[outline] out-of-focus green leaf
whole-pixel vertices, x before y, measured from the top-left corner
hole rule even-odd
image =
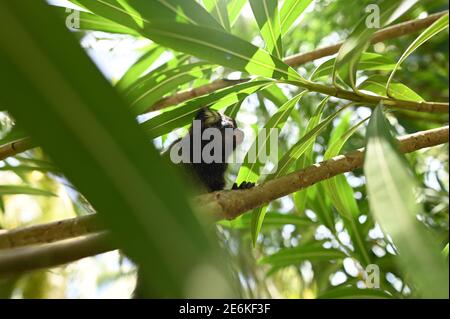
[[[48,196],[57,196],[57,195],[49,191],[39,189],[24,185],[0,185],[0,195],[13,195],[22,194],[27,195]]]
[[[267,257],[262,258],[260,261],[261,264],[269,264],[276,267],[293,265],[297,265],[306,260],[313,261],[327,261],[346,258],[346,256],[344,252],[334,249],[328,249],[324,248],[320,245],[316,244],[307,245],[301,246],[294,248],[288,248],[282,249],[276,253]]]
[[[265,43],[265,49],[276,57],[281,58],[283,57],[282,41],[281,37],[281,33],[280,20],[278,8],[278,0],[249,0],[253,13],[259,27],[261,35]]]
[[[280,14],[280,20],[282,35],[285,35],[289,30],[296,20],[309,5],[313,0],[285,0],[281,9]]]
[[[356,91],[356,75],[358,63],[362,54],[367,48],[370,42],[370,39],[374,32],[381,27],[385,26],[392,22],[409,10],[418,0],[383,0],[369,7],[370,11],[362,19],[341,47],[336,58],[333,74],[333,83],[337,86],[337,78],[340,77]]]
[[[391,127],[384,115],[381,106],[378,106],[372,115],[368,126],[366,152],[364,168],[371,211],[383,230],[390,236],[398,251],[397,261],[401,265],[403,270],[417,288],[417,293],[424,297],[431,298],[448,298],[449,288],[448,265],[441,254],[436,242],[423,224],[419,223],[416,217],[421,210],[415,195],[416,182],[408,168],[408,163],[397,149],[396,142],[391,134]]]
[[[268,212],[266,215],[264,224],[262,229],[269,229],[278,228],[282,227],[286,225],[292,225],[301,227],[310,226],[314,224],[310,219],[290,214],[286,214],[275,212]],[[231,228],[236,229],[243,229],[250,230],[251,226],[251,221],[252,217],[251,214],[245,214],[234,220],[230,221],[223,221],[219,222],[220,225]]]
[[[228,15],[227,4],[227,0],[203,0],[204,5],[206,8],[225,30],[230,31],[230,21]]]
[[[154,117],[142,123],[141,126],[145,131],[148,137],[153,138],[166,134],[177,128],[182,127],[190,123],[198,111],[205,106],[209,106],[213,109],[221,109],[239,102],[249,95],[257,91],[270,83],[270,81],[264,80],[247,82],[217,91],[208,95],[197,98],[186,102],[161,114]]]
[[[24,6],[20,2],[0,0],[0,85],[8,88],[0,97],[1,102],[36,140],[78,190],[87,198],[110,229],[124,252],[139,264],[145,295],[173,297],[224,295],[229,291],[214,249],[200,222],[191,210],[183,187],[170,167],[147,140],[129,111],[115,91],[94,65],[74,37],[60,22],[58,17],[45,2],[33,1]],[[206,267],[212,271],[213,281],[223,283],[204,291],[208,283],[200,284],[202,278],[195,276],[195,286],[189,285],[194,275]],[[174,193],[178,199],[173,200]]]
[[[361,59],[358,63],[358,70],[367,70],[365,71],[374,70],[379,70],[386,71],[393,70],[395,66],[395,62],[386,56],[374,53],[365,52],[361,55]],[[310,79],[314,81],[322,77],[333,75],[332,74],[335,62],[335,58],[332,58],[323,63],[315,69]],[[345,71],[343,70],[341,74]]]
[[[318,299],[390,299],[394,297],[384,290],[372,288],[361,289],[354,287],[339,287],[327,291],[324,293],[318,296]]]
[[[449,22],[449,14],[447,13],[436,21],[418,36],[405,51],[398,61],[390,75],[386,85],[386,89],[389,96],[391,96],[391,92],[390,88],[393,77],[403,61],[419,47],[424,43],[440,32],[448,28]]]
[[[166,93],[170,92],[174,89],[183,84],[191,81],[197,78],[201,78],[207,70],[211,69],[211,65],[202,62],[198,62],[179,66],[175,68],[167,70],[163,72],[153,72],[140,78],[137,82],[133,84],[123,93],[125,98],[129,102],[132,112],[137,115],[146,112],[152,104],[162,98]]]

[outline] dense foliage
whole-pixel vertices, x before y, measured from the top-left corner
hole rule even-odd
[[[396,146],[395,137],[446,126],[448,118],[448,12],[429,26],[409,34],[371,44],[370,39],[378,29],[367,27],[368,6],[375,4],[381,11],[380,28],[448,10],[448,1],[378,0],[354,1],[350,7],[347,0],[157,0],[106,0],[34,1],[25,8],[14,1],[0,0],[0,75],[3,92],[0,96],[0,146],[26,139],[29,147],[0,161],[0,229],[8,230],[97,212],[122,250],[86,258],[66,265],[0,277],[0,297],[48,298],[53,297],[130,297],[135,283],[135,260],[144,269],[148,294],[166,297],[339,298],[377,298],[448,297],[448,143],[403,155]],[[177,138],[184,135],[195,113],[205,105],[234,117],[245,133],[245,142],[236,150],[244,161],[229,165],[227,189],[235,182],[251,181],[261,184],[353,150],[366,146],[364,167],[325,180],[256,208],[230,221],[222,220],[206,227],[190,203],[193,185],[181,179],[159,155]],[[248,159],[249,150],[270,151],[269,146],[254,144],[263,129],[279,132],[275,161],[251,163]],[[340,42],[345,41],[339,53],[289,66],[287,57]],[[210,83],[224,84],[211,92],[167,105],[161,102],[179,93],[202,87]],[[436,101],[445,112],[426,112],[419,107]]]

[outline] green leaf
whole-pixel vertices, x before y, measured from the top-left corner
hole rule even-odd
[[[47,196],[57,196],[57,195],[49,191],[39,189],[28,186],[22,185],[0,185],[0,196],[7,195],[16,195],[21,194],[26,195]]]
[[[154,62],[158,59],[165,50],[161,47],[151,44],[147,49],[145,53],[132,65],[115,85],[119,90],[123,90],[127,88],[141,76],[145,71],[149,69]]]
[[[393,70],[395,66],[395,62],[386,56],[374,53],[365,52],[361,55],[361,59],[358,63],[358,70],[373,71],[371,70],[386,71]],[[335,58],[332,58],[323,63],[315,69],[313,73],[310,78],[311,81],[314,81],[322,77],[331,76],[332,74],[335,62]]]
[[[383,0],[378,3],[370,7],[371,10],[364,16],[350,35],[341,47],[336,58],[333,74],[333,83],[337,86],[337,78],[340,77],[356,91],[356,75],[358,63],[362,54],[370,44],[370,40],[374,32],[379,28],[387,25],[402,15],[412,7],[418,0]],[[377,11],[372,11],[375,7]]]
[[[0,95],[0,103],[8,106],[8,110],[39,144],[76,188],[84,195],[111,230],[115,240],[127,255],[139,264],[145,296],[185,297],[193,295],[187,291],[199,286],[206,287],[207,283],[197,276],[195,286],[189,284],[200,269],[210,269],[215,282],[226,282],[212,244],[201,223],[194,214],[186,198],[185,189],[171,168],[161,157],[139,128],[128,108],[83,50],[76,39],[61,23],[58,17],[44,1],[33,1],[24,6],[20,2],[0,0],[0,86],[9,88]],[[227,285],[219,285],[210,289],[207,295],[229,296]],[[195,291],[194,295],[203,295],[204,291]]]
[[[302,227],[307,227],[315,224],[311,220],[305,217],[296,216],[296,215],[274,212],[268,212],[266,215],[265,222],[263,226],[262,230],[267,229],[280,228],[286,225],[292,225]],[[251,227],[251,221],[252,217],[251,214],[244,214],[234,220],[230,221],[220,221],[219,224],[225,227],[236,229],[242,229],[249,230]]]
[[[423,224],[419,223],[416,216],[421,212],[421,208],[417,201],[415,194],[416,181],[411,173],[406,160],[399,152],[396,143],[391,133],[392,128],[382,112],[382,108],[378,105],[371,118],[368,126],[366,152],[364,168],[371,211],[383,230],[390,236],[398,251],[397,261],[417,288],[420,295],[427,298],[448,298],[449,287],[448,264],[444,261],[437,244]]]
[[[211,69],[211,65],[201,62],[178,66],[172,69],[168,69],[162,72],[152,72],[144,76],[133,84],[123,93],[125,99],[129,102],[132,112],[137,115],[144,113],[149,109],[151,105],[162,98],[165,94],[170,92],[174,89],[183,84],[204,76],[207,71]]]
[[[242,9],[247,1],[248,0],[230,0],[228,6],[227,6],[229,17],[231,27],[232,26],[234,25],[238,18]]]
[[[83,11],[72,9],[70,8],[54,7],[54,10],[57,11],[60,16],[64,18],[67,26],[73,29],[78,30],[85,30],[106,32],[110,33],[125,34],[136,36],[140,36],[139,32],[134,29],[125,26],[117,23],[98,15]]]
[[[227,4],[227,0],[203,0],[204,5],[206,8],[225,30],[230,31],[230,21],[228,15]]]
[[[268,175],[265,180],[266,181],[285,175],[293,164],[310,148],[318,134],[331,123],[334,118],[347,107],[343,107],[325,119],[309,131],[307,131],[303,137],[279,160],[278,164],[274,169],[271,174]],[[255,209],[253,212],[252,233],[253,245],[256,245],[256,241],[264,219],[267,206],[263,206]],[[315,117],[317,119],[318,114],[322,113],[321,107],[322,109],[328,100],[328,98],[325,98],[318,107],[319,110]]]
[[[368,91],[387,98],[386,85],[387,77],[380,75],[376,75],[370,77],[363,82],[358,86],[358,89]],[[419,102],[425,101],[422,97],[414,91],[405,85],[401,83],[390,83],[390,96],[397,99],[403,100],[407,100]]]
[[[281,36],[281,31],[278,7],[278,0],[249,0],[254,15],[260,30],[261,35],[265,43],[265,49],[276,57],[281,58],[283,57],[282,41]]]
[[[264,50],[259,48],[244,40],[230,34],[209,28],[172,22],[162,22],[158,21],[144,27],[143,34],[154,41],[164,46],[169,47],[177,51],[184,52],[213,63],[236,70],[246,72],[253,75],[257,75],[270,78],[296,81],[303,82],[305,81],[295,70],[278,58],[271,55]]]
[[[365,239],[367,235],[363,230],[358,220],[360,212],[357,202],[354,195],[354,191],[348,183],[344,175],[340,175],[326,180],[322,182],[327,196],[330,198],[333,205],[337,210],[343,219],[345,225],[348,230],[356,252],[362,265],[366,266],[371,263],[370,255],[365,243]],[[330,140],[330,145],[324,155],[324,160],[327,160],[339,154],[342,148],[347,141],[368,118],[362,120],[351,128],[341,136],[337,136],[338,131],[334,131]]]
[[[176,107],[170,109],[142,123],[141,126],[146,133],[148,137],[153,138],[166,134],[177,128],[182,127],[189,124],[200,109],[207,106],[217,110],[234,104],[241,101],[249,95],[272,83],[266,80],[262,80],[260,81],[253,81],[240,84],[211,93],[211,94],[199,97],[186,102]]]
[[[289,30],[296,20],[303,12],[309,5],[313,0],[285,0],[281,9],[280,16],[280,20],[282,35],[285,35]]]
[[[394,76],[397,70],[400,66],[402,62],[420,46],[427,41],[437,34],[444,30],[448,28],[449,22],[449,15],[448,13],[443,16],[437,20],[417,37],[405,51],[400,58],[394,68],[390,75],[386,85],[386,89],[389,96],[391,96],[391,83]]]
[[[340,287],[331,289],[322,294],[318,296],[318,299],[390,299],[394,297],[387,292],[383,290],[373,288],[369,288],[361,289],[354,287]]]
[[[444,248],[442,252],[442,253],[448,260],[449,252],[449,243],[447,243],[447,244]]]
[[[314,137],[314,141],[308,145],[303,154],[296,162],[296,169],[300,170],[308,166],[313,164],[313,148],[315,139]],[[304,132],[308,132],[318,125],[322,116],[323,112],[328,100],[326,97],[319,105],[313,115],[310,119]],[[299,213],[304,213],[306,207],[308,188],[293,193],[293,197],[296,208]]]
[[[265,163],[266,156],[270,153],[270,141],[272,141],[271,137],[276,132],[278,133],[284,126],[292,110],[307,91],[303,91],[280,107],[275,114],[271,117],[260,131],[248,151],[239,170],[236,180],[238,185],[245,181],[252,182],[258,181],[260,174],[260,169]]]
[[[262,258],[260,261],[261,264],[269,264],[276,267],[294,265],[298,265],[302,262],[307,260],[312,261],[327,261],[346,258],[346,255],[342,251],[334,249],[327,249],[322,247],[321,244],[311,244],[293,248],[288,248],[282,249],[276,253],[267,257]]]
[[[71,1],[77,3],[98,15],[141,32],[143,27],[151,23],[156,20],[160,20],[169,21],[187,24],[192,24],[205,26],[219,30],[223,30],[222,26],[199,4],[195,1],[175,0],[158,0],[152,1],[130,0],[126,1],[120,0],[104,0],[100,1],[84,0]]]

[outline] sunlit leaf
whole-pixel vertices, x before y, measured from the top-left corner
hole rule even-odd
[[[216,19],[225,30],[230,31],[230,21],[228,15],[227,4],[227,0],[202,0],[206,8]]]
[[[237,103],[249,95],[257,91],[271,82],[269,81],[262,80],[260,81],[256,81],[244,83],[220,90],[210,94],[186,102],[146,121],[141,124],[148,137],[153,138],[168,133],[177,128],[182,127],[190,123],[198,111],[205,106],[209,106],[212,108],[217,110]]]
[[[149,69],[154,62],[159,58],[164,51],[164,48],[152,45],[147,48],[147,52],[144,53],[126,72],[115,85],[118,89],[123,90],[128,87],[142,75],[145,71]]]
[[[374,53],[365,52],[361,55],[361,59],[358,63],[358,70],[364,70],[368,71],[373,70],[386,71],[393,70],[395,66],[395,62],[386,56]],[[335,58],[332,58],[323,63],[315,69],[313,73],[310,78],[312,82],[322,77],[331,76],[332,74],[335,62]],[[341,73],[344,73],[344,69]]]
[[[281,33],[280,20],[278,8],[278,0],[250,0],[249,2],[258,25],[260,30],[261,35],[265,43],[265,49],[276,57],[281,58],[283,57],[282,41],[281,37]]]
[[[198,62],[179,66],[175,68],[166,70],[162,72],[153,72],[146,75],[141,78],[133,84],[123,93],[126,100],[129,102],[132,112],[137,115],[146,112],[150,107],[154,103],[163,97],[166,93],[170,92],[174,89],[183,84],[191,81],[197,78],[201,78],[207,70],[211,69],[211,65],[202,62]]]
[[[380,75],[376,75],[370,77],[363,82],[357,88],[362,91],[368,91],[387,98],[386,85],[387,77]],[[404,100],[408,100],[412,101],[421,102],[425,100],[417,93],[402,83],[395,83],[391,82],[390,87],[390,96],[397,99]]]
[[[282,35],[286,34],[289,30],[296,20],[309,5],[313,0],[285,0],[281,9],[280,14],[280,19]]]

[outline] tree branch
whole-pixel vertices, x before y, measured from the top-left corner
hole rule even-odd
[[[188,91],[178,93],[174,95],[162,99],[150,106],[147,112],[158,110],[170,106],[175,105],[195,97],[211,93],[220,89],[248,81],[244,79],[238,80],[218,80],[206,85],[195,88]],[[375,33],[372,38],[371,43],[376,43],[399,37],[413,33],[423,29],[429,26],[445,14],[448,12],[444,11],[429,16],[423,19],[410,20],[381,30]],[[338,52],[343,43],[341,42],[336,44],[321,48],[305,53],[298,54],[288,57],[283,61],[290,66],[295,67],[317,59],[332,55]]]
[[[30,138],[22,138],[24,139],[17,140],[4,145],[0,146],[0,160],[4,160],[6,158],[23,152],[33,147],[33,145]]]
[[[42,243],[88,234],[101,229],[97,223],[95,214],[54,223],[39,225],[10,231],[0,234],[0,248],[13,248],[0,250],[0,274],[11,273],[15,271],[55,266],[86,257],[116,249],[102,234],[96,234],[101,237],[88,237],[69,242],[63,242],[25,248],[14,248],[19,246]],[[352,152],[334,157],[330,159],[246,190],[227,190],[201,195],[194,199],[194,204],[198,206],[203,214],[214,220],[227,219],[233,219],[248,211],[294,192],[308,187],[316,183],[362,167],[364,155],[364,148]],[[421,149],[447,143],[449,139],[449,126],[424,131],[401,137],[398,139],[400,150],[404,153],[409,153]]]
[[[4,232],[0,232],[0,250],[2,249],[15,248],[30,245],[48,243],[89,234],[90,234],[103,229],[100,225],[98,218],[94,213],[90,215],[82,216],[65,220],[16,229]]]
[[[106,232],[91,234],[87,236],[61,241],[55,243],[17,248],[0,251],[0,275],[13,275],[21,272],[44,268],[49,268],[69,263],[87,257],[103,253],[117,249],[117,246],[112,243],[111,236]]]

